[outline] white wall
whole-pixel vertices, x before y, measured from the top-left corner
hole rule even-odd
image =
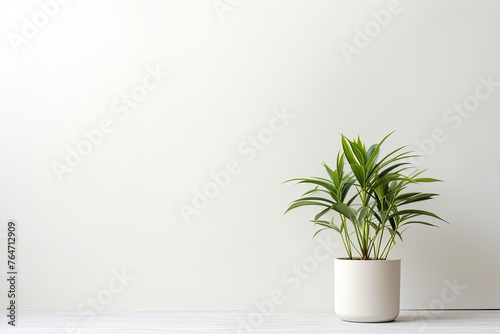
[[[319,243],[340,243],[335,235],[326,233],[313,241],[309,210],[282,215],[287,205],[305,189],[281,184],[287,178],[322,174],[321,161],[332,162],[339,147],[339,132],[374,142],[396,129],[386,148],[407,144],[425,154],[418,164],[446,182],[428,188],[442,195],[427,207],[452,223],[439,229],[413,227],[392,254],[403,259],[402,308],[500,308],[498,196],[498,133],[500,97],[499,1],[403,1],[395,8],[387,1],[227,1],[75,1],[47,8],[54,16],[43,16],[38,1],[0,1],[0,158],[0,222],[15,219],[19,225],[19,307],[27,309],[89,310],[92,297],[107,309],[255,309],[255,303],[278,293],[278,309],[333,309],[333,257],[345,255],[340,247],[326,254]],[[180,213],[181,204],[192,205],[197,190],[212,182],[210,174],[228,168],[234,173],[226,187],[187,222]],[[376,28],[373,14],[389,8],[396,12],[365,46],[356,29]],[[65,165],[68,149],[76,149],[92,151],[58,179],[53,167],[54,161]],[[83,132],[101,126],[106,132],[96,146],[86,147]],[[261,150],[251,149],[251,135],[268,135],[271,122],[274,127],[273,137]],[[120,100],[131,93],[146,97],[131,108]],[[469,102],[474,110],[458,114],[450,107]],[[291,271],[294,265],[310,269],[301,279]],[[341,50],[348,44],[361,46],[348,57]],[[490,91],[477,87],[490,77],[495,82]],[[283,122],[272,119],[286,111],[291,116]],[[131,278],[115,279],[122,270]],[[28,27],[34,16],[39,28]],[[460,289],[445,289],[455,281]],[[157,70],[156,82],[147,75]],[[138,87],[145,80],[150,90]]]

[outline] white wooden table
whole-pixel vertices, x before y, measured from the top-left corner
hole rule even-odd
[[[302,333],[463,333],[500,333],[500,311],[402,311],[396,322],[372,324],[350,323],[339,320],[331,311],[309,311],[277,312],[265,316],[255,311],[198,311],[194,312],[182,311],[163,311],[139,312],[123,311],[98,313],[93,319],[89,316],[79,316],[74,313],[62,312],[20,312],[15,329],[5,323],[7,319],[2,319],[0,326],[0,333],[48,333],[52,334],[81,333],[223,333],[227,334],[252,333],[285,333],[289,334]]]

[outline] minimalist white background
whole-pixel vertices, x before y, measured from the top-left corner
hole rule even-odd
[[[333,257],[345,255],[340,247],[322,261],[312,260],[321,240],[340,242],[333,233],[311,238],[316,229],[307,222],[312,211],[305,210],[283,215],[286,205],[306,189],[281,182],[288,178],[322,174],[321,161],[334,162],[341,133],[374,142],[396,129],[386,149],[406,144],[425,155],[415,163],[445,182],[427,188],[442,195],[427,207],[451,222],[438,229],[415,227],[407,231],[405,242],[398,244],[391,256],[402,259],[402,308],[500,308],[500,253],[498,215],[498,162],[500,86],[479,90],[490,95],[465,116],[447,111],[475,94],[481,78],[500,82],[499,1],[401,1],[387,25],[372,33],[369,44],[346,58],[340,46],[360,44],[359,29],[376,28],[374,14],[392,7],[389,1],[243,1],[72,1],[59,5],[45,23],[39,1],[0,1],[0,218],[3,234],[7,220],[14,219],[19,223],[19,306],[23,309],[60,309],[87,312],[94,297],[101,308],[146,310],[251,309],[274,292],[282,293],[277,309],[333,309]],[[192,206],[196,193],[212,181],[210,173],[224,170],[229,162],[239,166],[227,186],[187,222],[180,213],[181,204]],[[83,132],[95,129],[105,119],[112,123],[110,130],[81,162],[59,180],[53,169],[53,162],[64,164],[68,151],[86,139]],[[167,74],[127,116],[117,111],[123,94],[130,95],[155,68]],[[265,135],[277,111],[292,116],[259,151],[251,153],[249,136]],[[298,280],[292,266],[309,266],[310,273]],[[27,22],[39,24],[29,38],[21,37]],[[446,288],[455,281],[462,287],[457,292]],[[126,272],[130,279],[116,280],[117,272]]]

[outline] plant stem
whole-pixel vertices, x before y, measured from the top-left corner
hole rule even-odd
[[[345,247],[347,251],[349,258],[352,259],[352,253],[350,236],[349,235],[345,217],[341,216],[342,226],[344,230],[345,238],[345,240],[343,235],[342,234],[342,239],[347,241],[347,245],[346,246],[346,242],[344,242]]]

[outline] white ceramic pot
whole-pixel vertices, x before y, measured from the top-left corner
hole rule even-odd
[[[336,258],[334,264],[334,300],[335,312],[339,318],[346,321],[359,322],[385,322],[392,321],[398,317],[400,308],[400,260],[360,260],[341,258]]]

